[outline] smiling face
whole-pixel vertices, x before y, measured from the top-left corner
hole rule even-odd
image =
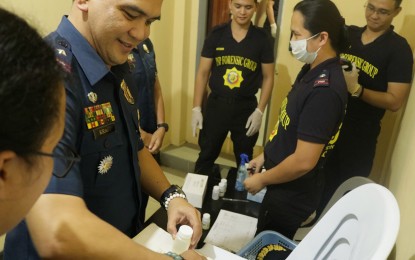
[[[82,1],[78,0],[77,6],[83,13],[84,19],[86,16],[86,22],[82,24],[82,28],[78,28],[91,45],[93,46],[104,61],[108,66],[112,66],[124,63],[132,49],[149,36],[151,23],[160,18],[162,0],[96,0]]]
[[[365,11],[365,15],[367,23],[367,27],[374,32],[383,31],[388,30],[394,18],[400,13],[401,7],[396,8],[395,4],[396,4],[394,0],[369,0],[366,4]]]
[[[251,20],[256,10],[256,1],[254,0],[232,0],[230,1],[229,2],[229,6],[231,13],[233,16],[233,21],[237,23],[238,25],[243,26],[248,26],[251,22]]]

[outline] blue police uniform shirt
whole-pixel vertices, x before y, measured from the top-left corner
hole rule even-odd
[[[133,70],[132,74],[135,82],[134,88],[138,88],[138,94],[137,98],[140,114],[140,125],[143,130],[149,133],[154,133],[157,129],[157,120],[154,96],[154,88],[157,71],[154,48],[151,40],[148,38],[138,45],[132,52],[133,59],[130,60]]]
[[[129,87],[129,92],[122,89],[121,85],[124,78],[127,86],[130,81],[129,67],[127,63],[112,67],[110,71],[95,50],[64,16],[57,30],[46,38],[56,50],[58,60],[66,70],[70,71],[70,78],[66,80],[65,85],[67,97],[66,106],[65,131],[61,142],[70,146],[81,155],[81,162],[74,165],[68,175],[64,178],[52,178],[45,192],[77,196],[83,198],[89,210],[130,237],[135,235],[141,227],[138,217],[141,198],[140,175],[137,152],[144,147],[138,131],[139,117],[137,102],[126,98],[130,96],[137,97],[136,88]],[[39,258],[33,246],[25,223],[21,222],[17,227],[8,234],[5,246],[5,257],[11,259],[35,259]],[[94,104],[88,96],[91,93],[95,93],[97,98]],[[59,167],[61,162],[55,160],[55,166]],[[99,165],[107,165],[98,170]],[[103,113],[110,117],[102,118]]]

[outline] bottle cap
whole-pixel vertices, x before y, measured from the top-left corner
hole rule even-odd
[[[224,183],[227,184],[227,179],[226,178],[222,178],[220,183]]]
[[[249,158],[247,154],[242,153],[241,155],[240,153],[241,164],[248,163],[249,162]]]
[[[189,239],[191,238],[193,233],[193,229],[190,226],[186,225],[182,225],[182,227],[181,225],[177,234],[177,236],[178,236],[184,239]]]
[[[211,220],[210,219],[210,214],[208,213],[204,213],[203,216],[202,220],[205,221]]]
[[[213,192],[217,191],[218,193],[219,191],[219,187],[220,186],[216,185],[213,187]]]

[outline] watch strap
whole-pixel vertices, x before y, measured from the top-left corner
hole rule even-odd
[[[157,123],[157,128],[161,128],[161,127],[165,129],[166,133],[169,129],[169,127],[167,123],[159,123],[158,125]]]
[[[187,198],[186,195],[181,188],[177,185],[172,185],[165,191],[164,191],[160,199],[160,205],[167,210],[170,202],[172,200],[175,198],[180,198],[178,197],[185,199],[187,202]]]

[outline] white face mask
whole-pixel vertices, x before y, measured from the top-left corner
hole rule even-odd
[[[317,54],[320,49],[320,48],[315,52],[311,52],[311,53],[307,51],[307,41],[319,35],[319,33],[316,34],[306,39],[298,40],[294,41],[290,40],[291,51],[294,57],[298,60],[305,63],[309,64],[313,63],[317,56]]]

